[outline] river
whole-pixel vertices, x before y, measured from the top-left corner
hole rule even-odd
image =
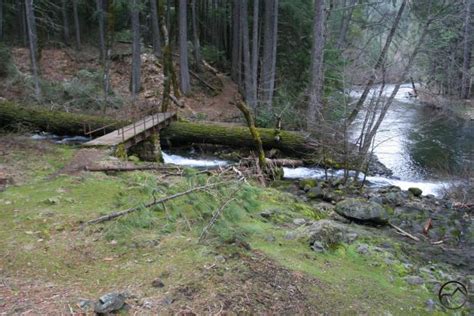
[[[474,162],[474,125],[472,121],[466,121],[440,113],[422,104],[415,98],[408,95],[413,92],[411,84],[403,84],[400,88],[380,127],[376,136],[374,153],[383,164],[393,171],[393,176],[389,178],[383,177],[368,177],[369,181],[376,185],[390,184],[398,186],[405,190],[412,186],[421,188],[425,194],[442,195],[444,188],[457,181],[468,169],[472,170]],[[322,177],[322,171],[314,168],[299,168],[293,169],[285,168],[285,176],[292,178],[311,177]],[[360,117],[355,123],[352,129],[352,138],[356,140],[362,121]],[[387,98],[392,92],[395,85],[386,85],[383,94]],[[354,89],[349,94],[354,98],[358,98],[362,90]],[[380,87],[374,87],[372,93],[378,91]]]

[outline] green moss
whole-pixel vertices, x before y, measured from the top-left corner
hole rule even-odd
[[[124,144],[119,144],[116,149],[115,152],[115,156],[120,159],[125,160],[128,158],[127,151]]]
[[[355,250],[355,246],[336,247],[333,251],[326,254],[317,254],[311,251],[307,245],[294,241],[281,240],[278,244],[271,244],[261,240],[254,240],[252,246],[265,253],[288,268],[300,271],[317,278],[320,286],[324,288],[324,301],[320,303],[323,310],[325,306],[333,308],[332,313],[359,313],[363,311],[370,314],[381,314],[389,311],[393,314],[402,315],[408,313],[425,314],[424,303],[430,296],[423,288],[408,288],[398,273],[390,273],[385,266],[371,266],[370,259],[360,256]]]
[[[299,181],[299,186],[302,190],[303,189],[307,187],[312,188],[317,186],[317,180],[315,179],[303,179]]]

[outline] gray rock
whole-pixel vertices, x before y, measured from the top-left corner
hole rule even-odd
[[[271,218],[274,213],[274,211],[272,210],[265,210],[266,211],[262,211],[260,214],[260,216],[267,219]]]
[[[346,218],[353,220],[357,222],[366,223],[377,224],[382,225],[388,223],[388,215],[385,209],[380,204],[368,201],[357,199],[351,198],[342,201],[336,204],[335,211],[340,215]]]
[[[412,193],[415,197],[419,197],[421,196],[423,191],[420,189],[415,187],[412,187],[408,188],[408,191]]]
[[[95,312],[101,314],[109,313],[115,311],[119,310],[124,306],[125,302],[125,297],[126,296],[121,293],[109,293],[100,297],[98,302],[96,302],[94,309]]]
[[[425,304],[426,304],[427,310],[431,312],[435,310],[436,306],[436,304],[432,299],[428,299]]]
[[[308,240],[310,245],[314,245],[316,242],[316,249],[321,249],[320,245],[325,249],[327,249],[342,243],[350,243],[358,238],[358,233],[353,229],[350,226],[339,223],[332,220],[321,220],[314,222],[311,226],[307,227],[304,233],[308,236]]]
[[[321,199],[324,197],[324,193],[322,188],[319,186],[318,186],[310,189],[307,194],[307,197],[311,199]]]
[[[419,276],[408,276],[404,278],[407,283],[411,285],[420,285],[424,284],[424,279]]]
[[[314,251],[319,252],[325,252],[326,250],[324,246],[321,242],[317,241],[315,241],[311,247]]]
[[[384,204],[387,204],[396,206],[400,206],[404,204],[405,200],[405,199],[401,192],[397,191],[390,191],[384,195],[382,199]]]
[[[274,236],[272,235],[267,235],[265,238],[266,241],[269,242],[274,242],[276,240]]]
[[[94,310],[94,308],[95,302],[91,300],[83,299],[79,301],[79,307],[84,311],[90,311]]]
[[[383,204],[383,200],[382,197],[378,196],[374,196],[370,198],[369,201],[372,202],[380,204]]]
[[[288,231],[285,236],[285,239],[288,240],[294,240],[298,238],[298,233],[294,231]]]
[[[357,248],[357,252],[360,254],[367,254],[369,250],[369,246],[366,244],[360,244]]]
[[[340,215],[333,211],[329,214],[328,218],[332,220],[346,224],[350,224],[351,222],[352,221]]]
[[[354,232],[348,232],[346,235],[346,242],[351,243],[355,241],[358,237],[358,234]]]
[[[158,278],[158,279],[153,280],[152,283],[152,287],[157,288],[163,288],[164,286],[164,284],[161,279]]]
[[[297,218],[293,220],[293,224],[297,225],[298,226],[304,225],[306,222],[307,221],[303,218]]]

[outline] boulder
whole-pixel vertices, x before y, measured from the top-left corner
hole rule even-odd
[[[359,223],[367,223],[371,224],[384,225],[388,223],[388,215],[386,211],[383,206],[379,204],[374,202],[351,198],[342,201],[336,204],[335,211],[340,215],[344,217]]]
[[[305,233],[308,237],[309,243],[313,250],[320,252],[327,250],[336,246],[342,243],[351,243],[358,238],[359,234],[357,231],[348,225],[343,224],[336,222],[332,220],[320,220],[315,222],[310,226],[306,229]]]
[[[162,280],[158,278],[154,280],[153,280],[151,284],[152,286],[152,287],[156,288],[160,288],[164,287],[164,284]]]
[[[307,221],[303,218],[297,218],[293,220],[293,224],[297,225],[298,226],[304,225],[306,222]]]
[[[366,244],[360,244],[357,248],[357,252],[360,254],[367,254],[369,251],[369,246]]]
[[[307,194],[307,197],[311,199],[322,199],[324,196],[325,195],[323,189],[320,187],[322,186],[318,186],[310,189]]]
[[[405,280],[408,284],[413,285],[420,285],[424,284],[424,279],[419,276],[408,276],[404,278],[406,279]]]
[[[303,179],[299,181],[299,185],[300,189],[303,189],[316,187],[317,183],[316,179]]]
[[[405,200],[405,198],[401,192],[397,191],[393,191],[386,193],[382,198],[383,204],[387,204],[395,206],[400,206],[404,204]]]
[[[423,191],[420,189],[415,187],[411,187],[407,190],[410,192],[416,197],[420,197],[421,196]]]
[[[95,305],[94,311],[99,314],[104,314],[109,313],[120,310],[124,305],[125,303],[125,297],[126,296],[121,293],[109,293],[100,297],[98,301]]]

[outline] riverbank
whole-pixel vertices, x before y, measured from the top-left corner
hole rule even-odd
[[[446,201],[428,197],[411,196],[395,188],[379,193],[350,193],[351,188],[335,182],[317,181],[306,183],[292,180],[273,183],[273,188],[264,188],[248,179],[248,184],[236,182],[237,175],[216,170],[203,172],[187,168],[119,173],[72,172],[70,166],[77,163],[78,148],[42,140],[38,141],[12,135],[0,137],[0,164],[12,181],[0,195],[1,215],[0,227],[1,269],[0,310],[10,313],[34,313],[45,314],[83,312],[101,295],[110,292],[126,292],[127,313],[219,313],[286,313],[295,314],[332,313],[379,314],[388,312],[395,315],[448,312],[438,302],[436,290],[440,284],[452,278],[472,283],[469,264],[457,265],[446,257],[465,262],[473,252],[465,246],[465,226],[472,218],[454,217],[455,208],[446,209]],[[345,219],[335,211],[339,204],[354,198],[381,205],[392,219],[401,219],[395,224],[419,238],[419,243],[400,235],[387,226],[376,227]],[[143,209],[127,216],[101,224],[81,228],[84,222],[115,210],[126,209],[154,199],[184,191],[198,185],[222,180],[229,184],[204,192],[196,192],[151,209]],[[202,232],[221,205],[232,198],[203,240],[199,242]],[[433,226],[426,239],[419,235],[418,225],[433,216]],[[114,164],[119,161],[106,155],[96,157]],[[398,207],[383,202],[399,199],[403,202]],[[444,236],[442,227],[460,229],[460,235],[446,228]],[[463,240],[461,249],[455,240]],[[447,210],[446,225],[442,218]]]
[[[452,116],[453,115],[458,118],[462,120],[469,121],[474,121],[474,103],[473,99],[467,100],[454,99],[445,97],[435,94],[427,89],[419,88],[418,92],[418,96],[421,103],[435,110],[444,112],[448,115]]]

